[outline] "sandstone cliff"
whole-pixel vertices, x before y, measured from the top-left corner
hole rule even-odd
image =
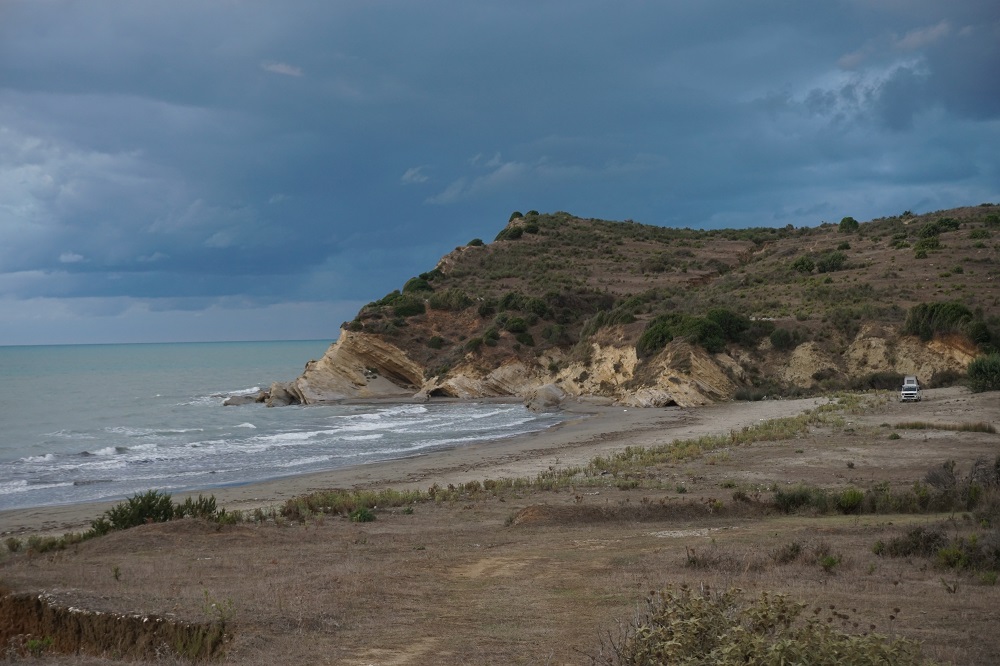
[[[303,374],[293,382],[276,382],[271,389],[270,405],[323,403],[347,399],[388,398],[426,400],[432,397],[470,398],[519,397],[540,408],[555,407],[563,397],[601,396],[624,406],[675,406],[690,407],[731,399],[747,381],[747,371],[737,358],[727,353],[712,354],[683,340],[672,341],[655,357],[641,364],[634,346],[604,346],[594,343],[587,361],[558,360],[565,355],[555,352],[529,363],[513,356],[495,366],[483,366],[472,353],[444,376],[432,376],[402,349],[377,336],[345,330],[320,360],[309,361]],[[761,349],[786,383],[805,389],[816,385],[819,378],[854,377],[879,373],[915,374],[926,382],[940,372],[960,372],[974,357],[967,342],[958,338],[924,341],[912,336],[900,336],[893,329],[867,327],[859,333],[844,355],[829,354],[815,343],[803,343],[787,354],[778,354],[763,344]]]

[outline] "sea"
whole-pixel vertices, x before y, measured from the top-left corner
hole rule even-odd
[[[256,393],[273,382],[297,378],[308,360],[322,357],[330,341],[249,342],[38,346],[0,346],[0,383],[6,396],[0,403],[0,510],[119,499],[152,489],[169,493],[205,490],[424,454],[433,451],[545,430],[563,419],[557,414],[535,414],[518,404],[459,402],[339,404],[268,408],[260,404],[223,406],[228,397]]]

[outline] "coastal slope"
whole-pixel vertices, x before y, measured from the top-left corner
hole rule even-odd
[[[401,289],[363,307],[321,359],[310,362],[297,380],[274,383],[267,398],[272,405],[389,397],[397,399],[519,397],[542,409],[568,396],[602,397],[619,404],[641,406],[694,406],[740,397],[788,396],[838,388],[892,388],[903,375],[917,375],[922,383],[941,386],[957,380],[974,356],[998,343],[997,246],[989,240],[1000,227],[998,208],[986,204],[921,215],[905,214],[859,223],[850,218],[818,226],[704,231],[580,218],[566,213],[515,213],[491,244],[476,239],[444,256],[432,270],[408,280]],[[950,320],[929,329],[919,327],[927,308],[949,312]]]

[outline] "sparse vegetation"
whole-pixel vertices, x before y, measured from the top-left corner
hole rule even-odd
[[[899,666],[926,664],[919,643],[868,631],[852,633],[832,628],[832,620],[851,622],[852,616],[829,608],[829,623],[819,613],[802,616],[808,605],[790,600],[784,595],[763,593],[748,600],[743,591],[735,588],[719,592],[682,586],[653,593],[647,600],[645,610],[617,636],[608,636],[592,663],[610,666],[634,666],[658,664],[723,665],[804,663],[833,666],[838,664],[867,665],[895,664]],[[831,569],[839,561],[832,555],[825,561]]]

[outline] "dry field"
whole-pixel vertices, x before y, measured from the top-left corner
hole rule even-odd
[[[766,501],[774,485],[803,482],[833,489],[888,481],[895,489],[909,486],[946,460],[955,460],[960,474],[979,456],[994,460],[1000,452],[1000,435],[939,429],[905,429],[892,426],[909,420],[943,424],[986,422],[1000,426],[1000,402],[996,393],[977,394],[956,388],[927,391],[923,403],[901,405],[888,396],[869,409],[842,412],[843,422],[818,426],[792,440],[729,447],[650,469],[642,486],[621,491],[610,478],[605,485],[584,484],[556,491],[530,489],[376,511],[376,521],[358,524],[338,516],[318,516],[301,523],[283,520],[220,526],[190,519],[120,531],[50,554],[6,554],[0,562],[0,585],[19,592],[46,593],[54,603],[88,610],[156,615],[191,622],[225,621],[229,637],[223,662],[248,665],[299,664],[587,664],[637,611],[650,591],[680,584],[783,593],[852,633],[870,630],[923,642],[925,656],[942,663],[1000,664],[1000,636],[996,622],[1000,587],[975,574],[940,569],[929,558],[883,558],[872,553],[875,542],[901,535],[912,525],[940,525],[950,536],[984,531],[967,515],[786,515],[732,498],[737,489]],[[93,664],[119,663],[109,656],[58,655],[46,649],[40,657],[5,655],[11,661]],[[167,654],[149,663],[180,662]],[[840,558],[824,569],[820,556]],[[788,559],[796,543],[800,555]]]

